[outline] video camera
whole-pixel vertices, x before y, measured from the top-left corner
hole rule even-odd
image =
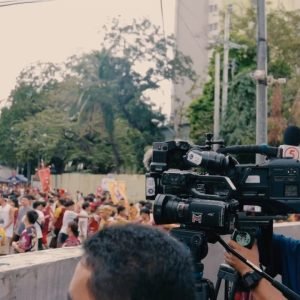
[[[286,145],[277,148],[264,145],[256,145],[224,147],[222,141],[213,141],[213,134],[207,134],[207,139],[204,146],[192,145],[184,141],[157,142],[153,144],[152,158],[146,178],[146,200],[154,200],[154,208],[153,213],[156,224],[167,224],[178,223],[180,227],[171,229],[171,234],[186,245],[190,250],[195,263],[196,292],[199,299],[217,299],[221,281],[225,279],[225,299],[233,299],[236,288],[243,290],[243,286],[237,272],[226,264],[221,265],[218,272],[218,278],[215,289],[209,280],[203,278],[204,265],[200,262],[208,253],[208,242],[212,243],[219,242],[227,251],[236,256],[268,281],[290,299],[300,299],[298,295],[272,278],[266,272],[272,274],[272,246],[273,220],[291,213],[300,213],[300,148]],[[232,238],[241,245],[251,249],[257,233],[262,237],[263,249],[269,254],[267,259],[265,272],[254,266],[228,246],[220,235],[225,234],[232,234]],[[254,164],[240,164],[233,155],[242,153],[266,155],[266,162],[260,165]],[[216,144],[221,145],[217,151],[212,151],[212,146]]]
[[[289,157],[282,157],[282,149],[263,145],[220,147],[217,152],[212,151],[212,145],[223,143],[219,141],[212,141],[212,135],[207,135],[207,141],[204,146],[192,145],[187,142],[181,141],[157,142],[153,144],[153,153],[150,168],[150,172],[146,174],[146,198],[154,201],[154,218],[157,224],[164,224],[177,223],[184,224],[191,228],[223,234],[231,233],[237,225],[238,216],[265,216],[274,217],[278,215],[285,215],[291,213],[300,213],[300,161]],[[268,158],[263,165],[249,164],[239,164],[236,158],[231,155],[243,153],[263,154]]]

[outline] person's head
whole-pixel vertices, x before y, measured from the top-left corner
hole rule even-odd
[[[91,210],[89,211],[93,213],[96,212],[98,207],[96,203],[90,203],[89,209]]]
[[[142,208],[140,211],[140,215],[143,221],[149,221],[150,219],[150,210],[146,207]]]
[[[78,237],[79,235],[78,225],[77,222],[76,222],[72,221],[74,222],[69,222],[68,225],[67,229],[67,233],[70,237],[70,235],[75,235],[73,236]]]
[[[90,211],[90,202],[86,201],[82,204],[82,209],[88,212]]]
[[[26,207],[30,206],[32,202],[33,202],[35,198],[31,195],[24,195],[21,200],[21,205],[25,207]]]
[[[113,210],[111,206],[107,205],[103,205],[101,206],[100,206],[98,210],[100,218],[104,220],[106,220],[110,217],[111,217]]]
[[[121,205],[120,204],[117,208],[117,214],[122,217],[127,217],[127,211],[125,207]]]
[[[129,216],[131,219],[132,220],[137,218],[138,214],[138,210],[136,206],[135,207],[134,203],[130,203],[129,210]]]
[[[74,211],[75,207],[75,204],[73,200],[67,200],[64,205],[64,206],[66,209],[67,210]]]
[[[90,300],[129,300],[133,299],[154,300],[152,299],[161,300],[169,299],[176,300],[195,300],[194,287],[194,276],[191,256],[187,248],[176,240],[160,230],[135,224],[129,224],[121,226],[112,226],[97,233],[85,242],[84,247],[84,254],[81,260],[78,264],[69,287],[70,299],[75,300],[81,299]]]
[[[14,198],[9,198],[8,200],[8,204],[12,206],[13,207],[18,208],[19,206],[18,200]]]
[[[57,207],[64,207],[64,206],[66,202],[66,200],[62,198],[60,198],[57,203]]]
[[[47,205],[49,205],[49,201],[45,202],[47,201],[40,201],[42,207],[41,208],[42,210],[46,208]]]
[[[94,198],[87,196],[85,197],[84,198],[85,203],[86,202],[90,202],[90,203],[94,202]]]
[[[35,211],[33,210],[31,210],[26,213],[26,216],[24,220],[25,226],[32,225],[37,221],[38,217],[38,213]]]
[[[42,201],[37,201],[33,202],[33,207],[32,205],[33,209],[38,210],[42,211],[41,210],[43,209],[43,205]]]
[[[142,200],[141,200],[137,203],[139,203],[139,207],[140,209],[144,207],[146,203],[146,201]]]

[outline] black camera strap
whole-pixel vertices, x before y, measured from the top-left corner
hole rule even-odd
[[[270,220],[268,225],[266,226],[261,227],[261,238],[258,239],[258,247],[262,249],[264,249],[264,251],[259,251],[260,253],[264,253],[268,254],[264,257],[263,263],[266,267],[265,272],[270,275],[273,276],[277,275],[274,268],[274,263],[272,247],[273,231],[273,220]]]

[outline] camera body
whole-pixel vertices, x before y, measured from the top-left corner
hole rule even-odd
[[[153,154],[149,172],[146,176],[146,198],[154,201],[154,218],[157,224],[179,223],[198,230],[210,231],[220,234],[232,233],[235,227],[238,227],[237,221],[240,213],[270,217],[292,213],[300,213],[300,162],[295,159],[281,157],[280,148],[264,146],[235,146],[219,149],[217,153],[211,150],[212,141],[203,146],[193,145],[183,141],[170,141],[153,143]],[[247,153],[260,153],[268,156],[268,161],[262,165],[248,164],[240,164],[233,156],[229,154]]]

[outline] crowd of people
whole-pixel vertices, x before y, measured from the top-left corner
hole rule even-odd
[[[136,203],[129,203],[122,198],[116,203],[107,191],[96,195],[90,194],[85,196],[77,192],[75,198],[59,189],[46,194],[32,188],[21,188],[15,186],[11,188],[7,187],[0,189],[0,255],[36,251],[51,248],[78,246],[91,236],[84,245],[87,261],[79,263],[69,288],[69,299],[80,299],[80,293],[73,287],[77,287],[76,280],[81,279],[82,269],[87,266],[88,276],[93,276],[93,272],[99,273],[103,268],[102,257],[106,255],[113,258],[106,261],[120,263],[125,268],[124,272],[128,272],[127,263],[129,259],[135,262],[129,265],[135,267],[131,270],[133,275],[128,277],[135,282],[140,282],[141,274],[135,270],[139,270],[144,274],[144,266],[149,263],[153,264],[153,255],[149,255],[149,252],[154,253],[154,249],[159,249],[171,246],[178,263],[183,256],[188,258],[190,254],[181,252],[175,253],[180,248],[178,242],[170,238],[160,230],[155,230],[152,212],[152,202],[140,201]],[[272,244],[274,251],[274,260],[271,264],[274,268],[274,274],[281,274],[284,282],[295,291],[299,293],[298,276],[299,265],[298,258],[299,241],[294,240],[283,236],[273,235]],[[263,295],[273,295],[275,300],[285,298],[265,280],[260,277],[255,277],[255,282],[249,288],[254,295],[259,295],[256,299],[269,299]],[[245,258],[258,265],[264,259],[264,247],[259,252],[260,239],[250,251],[233,241],[229,242],[231,248],[242,254]],[[242,276],[252,276],[253,271],[240,261],[229,253],[225,253],[225,261],[236,269]],[[160,269],[166,262],[167,258],[160,258],[157,262],[156,269],[147,268],[147,276],[159,274],[171,267]],[[139,290],[129,288],[133,285],[126,285],[129,294],[148,291],[142,283]],[[189,274],[194,273],[190,263],[184,264],[177,264],[178,270],[167,274],[177,274],[183,265],[189,266]],[[124,238],[123,246],[111,247],[111,244],[116,242],[115,236]],[[164,299],[165,294],[179,291],[161,289],[162,298],[156,299]],[[112,292],[106,286],[101,290],[101,294]],[[186,291],[191,289],[192,282],[188,276],[188,283]],[[124,287],[123,276],[120,276],[120,289]],[[172,278],[175,283],[185,279],[177,277]],[[181,296],[177,299],[193,299],[191,295],[186,298]],[[153,248],[146,246],[145,240],[149,241]],[[162,251],[169,257],[170,252]],[[159,283],[153,279],[154,286]],[[90,292],[82,289],[83,294]],[[174,260],[170,261],[170,266],[174,264]],[[114,249],[106,254],[107,249]],[[140,227],[138,224],[149,225]],[[166,230],[175,225],[170,225]],[[124,226],[112,226],[118,224]],[[94,244],[98,244],[95,249]],[[113,273],[111,278],[115,278]],[[176,299],[173,294],[172,299]]]
[[[75,198],[61,190],[56,190],[47,194],[39,192],[37,189],[14,186],[13,188],[2,188],[0,191],[0,255],[4,255],[12,253],[19,253],[54,248],[77,246],[83,243],[88,237],[101,230],[115,224],[121,224],[134,223],[148,225],[154,225],[152,213],[152,203],[142,200],[137,203],[129,203],[122,198],[116,203],[112,202],[109,192],[105,191],[100,194],[90,194],[85,196],[78,191]]]

